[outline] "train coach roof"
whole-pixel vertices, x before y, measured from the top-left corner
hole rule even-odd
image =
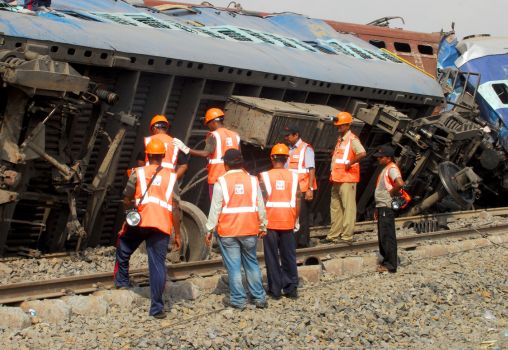
[[[224,32],[238,30],[226,20],[221,27],[199,27],[215,33],[215,37],[174,29],[172,24],[180,22],[178,18],[133,7],[123,2],[107,1],[64,1],[58,0],[53,3],[54,9],[61,9],[68,12],[46,13],[31,15],[0,10],[0,31],[3,35],[31,40],[113,51],[117,54],[135,54],[189,61],[320,81],[331,83],[367,87],[441,98],[442,92],[439,85],[431,78],[404,64],[381,59],[363,59],[355,55],[326,54],[306,44],[304,40],[317,40],[332,39],[339,43],[349,43],[353,50],[377,49],[357,38],[327,30],[320,36],[308,30],[319,21],[293,14],[265,19],[253,16],[244,16],[244,28],[251,22],[250,29],[287,36],[298,48],[286,47],[282,45],[271,45],[261,41],[256,42],[256,36],[265,38],[270,37],[242,31],[245,36],[252,34],[253,41],[247,42],[230,38],[220,39]],[[109,13],[111,17],[121,14],[139,14],[167,23],[167,28],[156,28],[146,25],[123,25],[113,21],[101,21]]]

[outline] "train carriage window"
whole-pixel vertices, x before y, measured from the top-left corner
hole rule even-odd
[[[419,53],[427,55],[432,55],[434,54],[433,47],[429,45],[418,45],[418,49]]]
[[[401,52],[405,52],[410,53],[411,51],[411,46],[407,43],[398,42],[394,42],[394,46],[396,51]]]
[[[369,40],[369,43],[378,48],[386,48],[386,43],[384,41],[380,40]]]
[[[503,104],[508,104],[508,88],[506,84],[504,83],[499,83],[495,84],[492,84],[492,87]]]

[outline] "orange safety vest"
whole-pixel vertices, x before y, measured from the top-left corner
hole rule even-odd
[[[300,139],[297,145],[296,149],[292,150],[292,154],[290,155],[289,160],[288,169],[293,172],[298,174],[300,189],[302,193],[306,192],[309,188],[310,175],[309,174],[309,169],[306,168],[305,159],[305,155],[307,147],[310,147],[312,150],[312,146],[306,143]],[[312,187],[315,191],[317,188],[317,183],[315,177]]]
[[[257,204],[257,195],[258,181],[256,177],[250,175],[243,170],[228,172],[223,176],[219,177],[218,180],[222,188],[223,200],[222,210],[219,216],[217,233],[222,237],[252,236],[258,234],[260,223]]]
[[[351,146],[353,140],[358,139],[358,137],[351,132],[349,132],[347,137],[341,141],[339,138],[335,148],[332,159],[332,169],[330,179],[331,181],[341,183],[358,183],[360,180],[360,168],[359,163],[354,163],[348,171],[346,171],[345,166],[347,164],[356,156]]]
[[[377,188],[381,179],[381,175],[383,175],[385,187],[388,192],[390,192],[393,188],[394,183],[392,179],[390,178],[389,173],[392,168],[396,169],[400,177],[401,175],[400,170],[396,164],[392,162],[390,162],[382,171],[378,176],[376,183],[376,188]]]
[[[150,186],[141,203],[141,198],[146,191],[147,187],[153,176],[158,166],[156,165],[148,165],[148,166],[136,168],[137,179],[135,195],[135,200],[137,209],[141,216],[141,221],[138,227],[155,228],[166,234],[170,235],[172,231],[172,214],[173,190],[176,180],[176,173],[166,168],[161,169]]]
[[[209,156],[208,173],[208,184],[214,184],[220,176],[224,175],[226,171],[224,167],[224,162],[222,159],[226,151],[230,149],[235,149],[239,150],[240,140],[239,135],[235,132],[225,128],[221,127],[214,131],[209,133],[207,137],[211,137],[210,134],[215,138],[216,142],[216,146],[214,152],[210,158]]]
[[[168,168],[174,171],[176,164],[177,157],[178,153],[178,149],[172,144],[173,138],[166,134],[156,134],[149,137],[145,137],[144,142],[146,147],[151,140],[153,138],[161,140],[165,146],[166,152],[161,164],[164,168]],[[147,167],[149,164],[148,160],[148,156],[146,154],[145,159]]]
[[[266,172],[262,172],[260,175],[265,187],[267,193],[266,210],[268,223],[267,228],[275,230],[290,230],[294,229],[296,218],[296,196],[298,183],[298,178],[297,174],[286,169],[273,169]]]

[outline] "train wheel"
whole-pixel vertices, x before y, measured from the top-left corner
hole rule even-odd
[[[181,233],[182,249],[181,254],[184,261],[195,261],[204,260],[209,257],[209,249],[205,242],[206,225],[207,217],[199,208],[190,202],[180,201],[179,203],[181,210],[182,221],[181,226]]]

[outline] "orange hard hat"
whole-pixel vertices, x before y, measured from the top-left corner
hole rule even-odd
[[[150,128],[151,130],[154,124],[163,122],[168,124],[169,127],[169,122],[167,118],[163,115],[155,115],[151,120],[150,124]]]
[[[289,155],[289,150],[288,146],[282,143],[277,143],[279,144],[274,145],[271,150],[271,156],[278,155],[290,156]]]
[[[224,117],[224,111],[218,108],[211,108],[206,111],[204,123],[206,124],[215,119],[219,118]]]
[[[155,138],[151,138],[153,139],[147,144],[145,152],[148,154],[157,154],[161,155],[165,154],[166,151],[164,143],[160,140]]]
[[[347,112],[339,112],[336,116],[336,121],[335,119],[334,125],[338,126],[341,125],[347,124],[351,124],[353,120],[353,118],[351,114]]]

